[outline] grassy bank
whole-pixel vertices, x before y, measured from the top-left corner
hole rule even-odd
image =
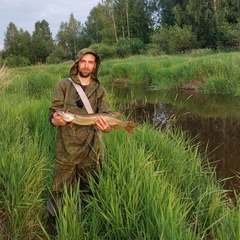
[[[71,195],[65,194],[64,200],[65,204],[58,219],[58,235],[56,239],[180,239],[212,239],[217,240],[240,239],[240,204],[238,197],[235,204],[228,198],[226,192],[222,189],[220,180],[216,179],[215,172],[207,165],[207,159],[200,159],[197,147],[180,132],[172,133],[168,128],[164,131],[156,130],[147,125],[136,127],[135,133],[131,136],[122,129],[102,135],[107,148],[108,158],[100,174],[100,180],[97,187],[92,180],[91,188],[94,194],[84,209],[79,202],[79,192],[76,188]],[[11,82],[9,86],[0,92],[0,120],[1,138],[0,152],[1,156],[0,173],[0,239],[51,239],[47,232],[45,203],[48,196],[52,178],[54,162],[54,149],[56,129],[48,123],[48,110],[56,82],[68,75],[69,65],[51,65],[14,69],[10,74]],[[112,65],[113,61],[108,64],[113,67],[122,61],[117,61]],[[103,66],[102,76],[110,74],[105,71]]]
[[[135,83],[144,82],[152,89],[166,89],[184,87],[190,88],[194,87],[201,92],[209,94],[225,94],[239,96],[240,94],[240,56],[239,52],[220,53],[204,50],[198,50],[191,53],[175,55],[167,55],[155,57],[143,56],[135,56],[131,58],[121,60],[111,60],[107,61],[102,64],[102,75],[109,75],[111,79],[125,80],[129,80],[129,83]]]

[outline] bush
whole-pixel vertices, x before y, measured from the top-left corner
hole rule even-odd
[[[172,27],[164,27],[160,29],[154,34],[153,35],[151,39],[151,46],[158,52],[164,52],[170,54],[181,52],[192,49],[194,46],[196,42],[196,38],[193,32],[192,31],[190,26],[185,26],[182,28],[176,25]]]
[[[22,56],[16,55],[12,55],[12,54],[6,58],[7,66],[11,68],[12,67],[22,67],[30,65],[30,60],[27,58]]]
[[[118,42],[115,45],[117,56],[121,58],[129,57],[129,56],[143,53],[145,48],[145,44],[140,40],[142,39],[137,38],[133,38],[129,39],[125,38],[120,38]]]
[[[131,54],[133,55],[137,54],[141,54],[144,51],[145,45],[141,40],[142,39],[136,38],[131,38],[130,41]]]
[[[229,48],[235,47],[239,47],[240,45],[240,23],[236,24],[234,24],[224,23],[220,28],[219,30],[221,38],[220,42],[220,46],[227,47],[231,47]]]
[[[98,53],[102,60],[103,59],[110,59],[116,57],[116,51],[114,47],[103,43],[99,43],[101,44],[93,44],[89,47]]]
[[[120,38],[118,42],[115,44],[116,52],[118,57],[123,58],[131,55],[131,46],[129,40],[125,38]]]
[[[48,56],[46,61],[47,61],[48,64],[55,64],[60,63],[64,61],[66,61],[70,59],[71,59],[71,55],[66,52],[62,47],[58,46],[59,47],[56,47],[54,51]]]

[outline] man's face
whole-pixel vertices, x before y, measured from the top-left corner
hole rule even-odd
[[[87,54],[85,55],[79,60],[78,65],[78,69],[80,76],[86,78],[90,76],[93,71],[96,67],[96,60],[94,55],[91,54]]]

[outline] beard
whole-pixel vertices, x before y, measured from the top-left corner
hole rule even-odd
[[[79,75],[84,78],[86,78],[90,76],[91,74],[91,72],[87,72],[79,71]]]

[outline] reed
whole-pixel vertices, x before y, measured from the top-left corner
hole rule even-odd
[[[47,194],[47,183],[52,173],[51,168],[51,163],[49,150],[52,147],[47,145],[46,137],[50,138],[50,131],[48,136],[46,129],[47,128],[45,116],[42,113],[34,123],[35,128],[31,128],[30,122],[34,116],[34,110],[31,115],[27,115],[27,110],[33,109],[38,105],[25,96],[17,93],[14,96],[3,93],[0,94],[1,103],[0,114],[1,122],[0,126],[1,132],[1,139],[0,152],[1,156],[0,173],[0,196],[1,222],[2,228],[1,236],[5,239],[34,239],[38,236],[44,236],[38,224],[39,219],[43,220],[45,211],[44,202],[44,198]],[[43,128],[40,124],[45,123]]]
[[[221,188],[215,177],[214,171],[207,165],[202,166],[198,153],[180,133],[172,134],[158,132],[147,126],[143,126],[130,137],[123,131],[113,132],[109,135],[104,135],[108,153],[108,160],[104,165],[99,176],[99,183],[97,184],[91,178],[91,187],[93,196],[87,199],[88,205],[83,209],[80,205],[76,210],[77,202],[66,215],[66,210],[70,204],[59,214],[64,217],[66,222],[72,222],[75,217],[83,217],[78,223],[77,236],[83,239],[205,239],[214,237],[218,238],[218,232],[222,231],[219,225],[230,224],[224,219],[232,214],[226,202],[225,192]],[[67,230],[61,227],[58,233],[59,240],[65,238]],[[79,195],[79,190],[76,189],[73,196],[69,195],[71,199],[71,203],[75,202]],[[234,238],[238,235],[234,232],[230,232]],[[73,210],[77,212],[77,216],[71,214]],[[59,224],[62,226],[62,219]],[[235,227],[234,221],[232,227]]]
[[[169,129],[163,130],[154,129],[146,124],[136,128],[133,135],[129,136],[122,128],[118,131],[113,130],[108,134],[103,134],[103,138],[107,147],[107,154],[108,158],[100,171],[98,184],[90,178],[91,189],[93,195],[86,198],[84,206],[80,200],[81,193],[77,187],[71,191],[65,190],[62,207],[57,222],[57,234],[56,239],[221,239],[239,239],[240,233],[240,217],[239,206],[240,202],[238,196],[235,205],[227,196],[227,192],[221,188],[221,181],[216,178],[214,169],[210,167],[207,160],[200,157],[197,146],[180,131],[173,132]],[[57,81],[50,75],[60,71],[58,65],[47,67],[17,69],[11,76],[17,76],[8,88],[0,92],[0,126],[1,136],[0,153],[1,157],[0,172],[0,235],[4,239],[51,239],[47,232],[45,203],[49,195],[54,165],[54,149],[56,130],[48,123],[48,109],[51,99],[52,89],[43,94],[26,94],[28,79],[33,73],[40,69],[38,81],[44,77],[49,77],[49,81]],[[174,56],[168,60],[163,56],[158,59],[164,61],[165,66],[171,67],[174,61],[179,60],[179,56]],[[61,72],[58,76],[66,74]],[[139,61],[145,59],[141,57]]]
[[[10,73],[10,71],[5,65],[4,63],[0,69],[0,90],[2,91],[10,85],[12,81],[8,79],[7,78]]]

